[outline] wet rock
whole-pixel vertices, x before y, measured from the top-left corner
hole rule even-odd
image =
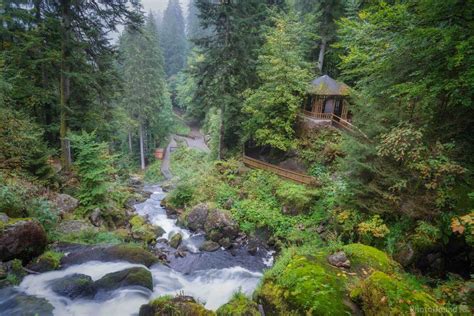
[[[196,316],[211,316],[215,315],[215,313],[206,309],[200,304],[195,301],[193,297],[181,295],[173,298],[165,297],[161,297],[156,299],[148,304],[143,305],[140,307],[139,316],[173,316],[177,315]]]
[[[0,231],[0,261],[8,261],[17,258],[26,262],[39,255],[44,252],[44,250],[47,244],[47,238],[46,233],[41,225],[37,222],[33,220],[21,220],[5,225]]]
[[[176,249],[178,248],[182,241],[183,236],[182,235],[181,233],[177,233],[173,235],[170,240],[169,243],[170,246]]]
[[[9,219],[8,215],[4,213],[2,213],[0,211],[0,223],[4,223],[4,224],[8,223]]]
[[[220,245],[216,242],[212,241],[207,240],[209,241],[206,241],[198,248],[202,251],[212,252],[217,250],[220,249]]]
[[[213,241],[217,242],[223,238],[228,238],[233,241],[238,235],[239,231],[237,223],[233,221],[230,215],[227,211],[217,210],[217,209],[209,212],[204,227],[207,237]]]
[[[96,295],[97,290],[91,277],[83,274],[72,274],[58,279],[52,280],[50,283],[52,291],[59,295],[66,297],[70,299],[83,298],[92,298]]]
[[[107,274],[103,277],[94,283],[95,287],[99,290],[103,290],[108,291],[117,289],[122,287],[133,286],[138,286],[146,288],[152,291],[153,289],[153,280],[152,275],[150,271],[142,267],[134,267],[127,269]]]
[[[227,237],[220,239],[218,243],[219,243],[219,245],[226,249],[230,249],[228,248],[232,247],[232,243],[230,239]]]
[[[78,200],[71,196],[66,194],[57,194],[50,198],[51,203],[59,210],[60,214],[65,214],[74,212],[74,211],[79,205],[79,200]]]
[[[202,203],[195,206],[188,215],[187,218],[188,228],[193,231],[200,231],[204,230],[204,227],[208,216],[209,210],[209,208],[207,204]]]
[[[166,232],[161,226],[153,225],[153,230],[156,236],[158,237],[163,236]]]
[[[29,263],[26,268],[32,271],[39,272],[41,273],[56,270],[60,268],[60,260],[64,254],[51,251],[47,251],[32,262]]]
[[[157,257],[148,251],[140,247],[126,244],[122,244],[113,246],[83,247],[70,253],[62,258],[61,261],[62,266],[68,266],[76,264],[79,264],[94,260],[105,262],[117,261],[121,260],[144,265],[148,267],[160,261]]]
[[[350,268],[350,262],[347,257],[345,253],[342,251],[338,251],[340,252],[337,252],[328,256],[328,261],[331,265],[342,268]]]
[[[247,245],[247,249],[248,253],[254,256],[257,254],[259,247],[259,241],[255,238],[250,238]]]
[[[0,298],[2,298],[0,301],[0,312],[2,315],[35,316],[52,316],[54,308],[46,299],[28,295],[18,291],[11,287],[0,289]]]
[[[90,222],[96,227],[98,227],[102,226],[104,222],[102,217],[101,214],[101,210],[98,208],[97,208],[90,214],[89,218]]]
[[[81,220],[69,220],[67,221],[63,221],[58,225],[57,230],[59,233],[66,234],[76,234],[81,232],[85,230],[97,230],[97,228],[93,226],[90,222],[88,222]]]

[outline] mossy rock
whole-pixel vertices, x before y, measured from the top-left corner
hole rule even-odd
[[[63,253],[52,251],[47,251],[40,256],[30,264],[26,267],[29,269],[36,272],[46,272],[56,270],[60,268],[61,259],[64,255]]]
[[[384,252],[373,247],[365,245],[358,243],[344,245],[343,249],[351,262],[351,267],[357,271],[363,269],[371,269],[377,270],[388,273],[396,272],[399,268],[399,264],[393,260]]]
[[[432,314],[443,315],[451,315],[451,313],[444,307],[436,302],[434,298],[423,290],[414,288],[407,283],[401,277],[397,278],[379,271],[373,273],[356,288],[352,291],[351,296],[355,299],[360,301],[364,312],[366,316],[391,315],[428,315]]]
[[[20,292],[14,288],[10,287],[6,288],[0,289],[0,296],[3,300],[0,300],[0,314],[4,315],[47,316],[52,316],[54,308],[46,299],[33,296]]]
[[[169,241],[169,245],[174,248],[177,249],[181,243],[183,238],[182,234],[181,233],[177,233],[173,235]]]
[[[107,274],[103,277],[94,283],[95,287],[99,290],[103,290],[108,291],[117,289],[122,287],[133,286],[138,286],[146,288],[152,291],[153,289],[153,279],[150,271],[142,267],[135,267],[127,269]]]
[[[277,276],[265,281],[258,294],[258,298],[263,304],[266,313],[271,314],[295,314],[318,315],[341,315],[350,313],[350,309],[344,303],[347,297],[345,287],[346,279],[344,275],[339,273],[339,269],[330,266],[325,260],[325,255],[321,254],[320,256],[311,258],[305,256],[295,255]]]
[[[217,315],[212,311],[206,309],[200,304],[195,301],[192,297],[186,296],[179,296],[175,297],[167,296],[162,297],[158,298],[148,304],[142,305],[139,312],[139,316],[212,316]]]
[[[236,293],[228,303],[220,307],[217,311],[217,316],[260,316],[260,312],[258,310],[258,305],[243,294],[241,293]]]
[[[157,228],[150,224],[146,222],[146,221],[142,216],[136,215],[130,219],[131,229],[132,234],[133,238],[144,241],[148,244],[150,244],[156,241],[157,236],[161,236],[163,233],[161,228]]]
[[[83,298],[93,298],[97,291],[93,281],[91,277],[86,275],[80,274],[71,274],[59,279],[52,280],[50,283],[52,291],[59,295],[66,297],[70,299]]]

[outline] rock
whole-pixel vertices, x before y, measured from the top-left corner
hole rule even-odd
[[[195,206],[188,215],[187,218],[187,227],[192,231],[200,231],[204,230],[204,226],[208,217],[209,209],[208,205],[202,203]]]
[[[101,216],[101,210],[98,208],[97,208],[90,214],[89,218],[90,222],[95,226],[98,227],[102,226],[104,222]]]
[[[67,213],[72,213],[79,205],[79,201],[73,197],[69,195],[65,194],[55,194],[50,200],[53,205],[59,210],[59,212],[64,214]]]
[[[97,290],[91,277],[83,274],[79,274],[75,273],[61,278],[50,281],[51,289],[57,294],[66,297],[70,299],[83,298],[93,298],[97,292]]]
[[[209,241],[206,241],[198,248],[202,251],[212,252],[217,250],[221,247],[220,246],[217,242],[211,241],[207,240]]]
[[[175,186],[171,181],[168,181],[164,182],[161,186],[161,187],[164,192],[168,192],[172,191],[175,187]]]
[[[33,296],[27,295],[11,287],[0,289],[0,314],[4,315],[21,316],[52,316],[54,308],[46,299]]]
[[[156,236],[156,237],[160,237],[163,236],[166,232],[161,226],[153,225],[153,230]]]
[[[5,264],[1,262],[0,263],[0,279],[3,279],[7,277],[8,271],[6,270],[8,270]]]
[[[133,175],[129,177],[129,185],[135,187],[139,187],[143,185],[143,181],[142,180],[139,176]]]
[[[7,222],[8,224],[9,219],[8,215],[4,213],[1,213],[0,211],[0,223],[6,224]]]
[[[68,254],[61,259],[62,266],[68,266],[76,264],[79,264],[94,260],[105,262],[120,261],[120,260],[138,264],[142,264],[148,267],[158,262],[159,262],[158,258],[148,251],[140,247],[126,244],[119,244],[121,245],[108,246],[84,247]]]
[[[148,304],[143,305],[140,307],[139,316],[173,316],[177,315],[196,316],[214,316],[215,313],[206,309],[200,304],[196,302],[193,297],[188,296],[181,295],[171,298],[166,296],[158,298]]]
[[[55,252],[51,251],[47,251],[39,257],[34,261],[28,264],[27,267],[30,270],[41,273],[56,270],[60,268],[60,261],[63,255],[62,253]]]
[[[232,244],[231,240],[227,237],[220,239],[218,243],[219,243],[219,245],[226,249],[229,249],[232,245]]]
[[[82,220],[66,220],[68,221],[63,221],[58,225],[57,230],[59,233],[66,234],[76,234],[86,230],[91,230],[95,231],[98,229],[89,223],[91,222],[87,222]]]
[[[131,286],[138,286],[146,288],[152,291],[153,289],[153,280],[152,275],[150,271],[142,267],[134,267],[127,269],[107,274],[103,277],[94,283],[95,287],[99,290],[103,290],[108,291],[117,289],[122,287]]]
[[[337,252],[328,256],[327,258],[329,263],[334,266],[342,268],[346,268],[349,269],[350,267],[350,262],[347,257],[345,253],[342,251],[338,251],[340,252]]]
[[[238,235],[239,231],[238,226],[236,222],[232,220],[230,215],[227,211],[217,210],[217,209],[209,212],[204,227],[207,237],[213,241],[217,242],[223,238],[228,238],[233,241]]]
[[[254,256],[257,254],[259,247],[259,241],[255,238],[250,238],[247,245],[247,249],[248,253]]]
[[[177,233],[173,235],[170,240],[169,243],[170,246],[176,249],[178,248],[182,241],[182,237],[183,238],[181,233]]]
[[[8,261],[17,258],[27,262],[44,252],[44,250],[47,244],[47,238],[46,233],[42,226],[37,222],[33,220],[28,220],[20,220],[7,224],[2,228],[0,228],[0,261]]]
[[[409,243],[405,243],[397,245],[397,248],[393,257],[396,261],[400,263],[403,267],[407,267],[412,264],[415,258],[415,252],[411,244]]]

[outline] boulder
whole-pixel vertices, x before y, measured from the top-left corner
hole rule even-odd
[[[202,203],[195,206],[188,215],[187,218],[187,227],[192,231],[200,231],[204,230],[204,227],[208,216],[209,210],[208,204],[204,204]]]
[[[28,269],[33,271],[42,273],[45,272],[56,270],[60,268],[60,261],[63,255],[62,253],[50,251],[47,251],[36,259],[27,265]]]
[[[35,316],[52,316],[54,308],[46,299],[28,295],[21,292],[11,287],[0,289],[0,314],[4,315]]]
[[[4,213],[0,212],[0,225],[1,223],[5,224],[8,223],[9,219],[8,215]]]
[[[119,244],[121,245],[108,246],[84,247],[70,253],[61,259],[61,266],[68,266],[83,263],[94,260],[105,262],[120,261],[126,261],[131,263],[142,264],[149,267],[159,261],[157,257],[148,251],[140,247],[126,244]]]
[[[177,233],[173,235],[169,241],[169,245],[174,248],[176,249],[180,246],[183,237],[181,233]]]
[[[152,275],[150,271],[142,267],[135,267],[107,274],[103,277],[94,283],[97,290],[103,290],[108,291],[117,289],[122,287],[133,286],[138,286],[146,288],[152,291],[153,289],[153,280]]]
[[[79,201],[71,196],[66,194],[57,194],[50,198],[51,203],[59,210],[59,212],[64,214],[68,213],[72,213],[79,205]]]
[[[68,221],[63,221],[58,225],[57,230],[59,233],[66,234],[75,234],[79,233],[83,231],[92,230],[97,230],[97,228],[92,225],[90,224],[92,223],[82,220],[66,220]]]
[[[37,221],[25,219],[12,222],[12,221],[0,228],[0,261],[8,261],[17,258],[26,262],[39,255],[44,252],[44,250],[47,244],[47,238],[46,233],[42,226]]]
[[[212,252],[217,250],[221,247],[220,246],[217,242],[211,241],[207,240],[209,241],[206,241],[198,248],[202,251]]]
[[[143,305],[140,307],[139,316],[173,316],[177,315],[202,316],[211,316],[215,315],[215,313],[206,309],[200,304],[194,300],[194,298],[189,296],[179,295],[180,296],[172,297],[166,296],[158,298],[148,304]]]
[[[336,267],[345,268],[350,268],[350,262],[347,257],[345,253],[343,251],[339,251],[335,253],[328,256],[327,258],[329,263],[334,266]]]
[[[83,274],[72,274],[58,279],[52,280],[50,283],[52,291],[61,296],[66,297],[70,299],[83,298],[92,298],[96,295],[97,290],[91,277]]]
[[[217,242],[223,238],[230,238],[228,239],[233,240],[238,236],[239,230],[237,223],[233,220],[228,212],[216,209],[209,212],[204,227],[207,237],[211,240]]]
[[[97,208],[93,210],[89,217],[90,222],[96,227],[99,227],[103,225],[104,221],[101,215],[101,210],[98,208]]]

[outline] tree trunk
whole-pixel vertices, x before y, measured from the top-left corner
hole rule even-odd
[[[144,170],[145,168],[145,164],[144,147],[144,142],[143,127],[141,123],[140,126],[139,134],[140,138],[140,153],[141,165],[141,169]]]
[[[128,134],[128,139],[129,151],[131,155],[132,153],[132,136],[130,131]]]
[[[325,51],[327,43],[326,39],[323,38],[321,42],[317,67],[322,75],[323,72],[323,68]]]
[[[66,114],[70,93],[69,65],[68,66],[70,52],[69,43],[70,21],[70,5],[69,0],[61,0],[61,47],[60,80],[60,128],[61,152],[61,161],[64,168],[69,168],[70,164],[68,157],[68,149],[66,145],[67,127],[67,121]]]

